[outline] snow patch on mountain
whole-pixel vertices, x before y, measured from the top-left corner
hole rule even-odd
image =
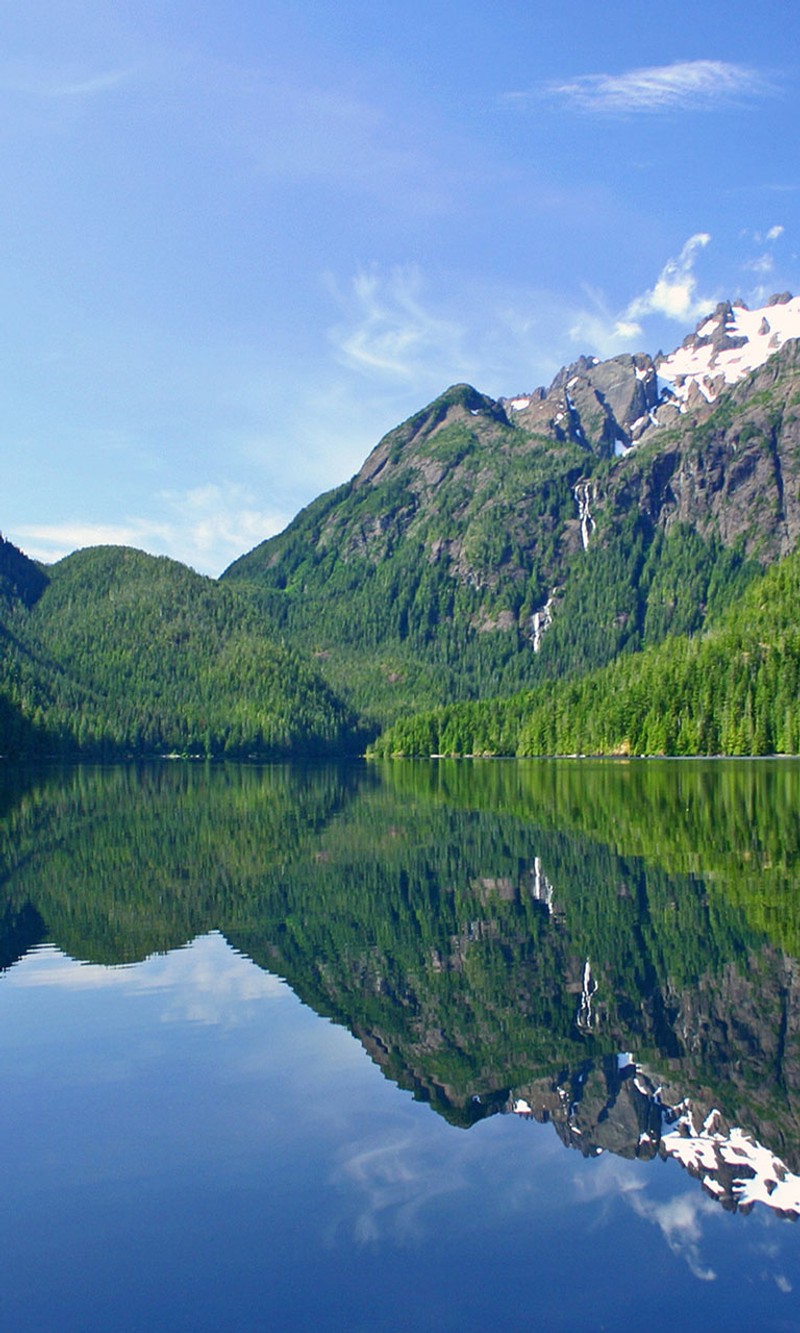
[[[792,298],[788,293],[773,298],[768,305],[751,311],[742,303],[721,303],[711,316],[703,319],[694,333],[688,336],[680,348],[656,362],[662,398],[674,395],[684,409],[693,391],[701,393],[708,403],[714,402],[724,387],[733,384],[764,363],[789,339],[800,337],[800,297]]]
[[[790,1171],[780,1159],[741,1128],[733,1127],[726,1133],[722,1130],[720,1113],[712,1111],[699,1128],[695,1125],[691,1108],[686,1108],[679,1117],[671,1131],[662,1136],[661,1149],[664,1155],[675,1159],[700,1180],[707,1190],[720,1199],[727,1195],[739,1210],[748,1211],[758,1202],[787,1217],[796,1218],[800,1215],[800,1177]]]
[[[541,1123],[552,1122],[565,1146],[577,1149],[585,1156],[595,1156],[607,1150],[627,1158],[678,1162],[725,1210],[747,1214],[758,1204],[793,1222],[800,1217],[800,1178],[778,1156],[744,1128],[731,1123],[716,1109],[700,1108],[688,1097],[677,1103],[663,1100],[664,1086],[655,1082],[630,1051],[619,1051],[612,1061],[586,1061],[578,1070],[564,1071],[556,1082],[538,1082],[511,1092],[503,1110]],[[577,1026],[587,1032],[597,1025],[593,1010],[598,984],[588,957],[583,968]]]
[[[751,311],[743,302],[724,302],[702,319],[677,350],[654,359],[645,353],[621,354],[601,363],[597,358],[584,356],[558,372],[551,385],[499,400],[501,407],[525,429],[571,441],[602,456],[622,458],[655,428],[673,426],[678,415],[697,409],[705,413],[722,391],[765,363],[789,340],[800,337],[800,299],[785,293],[772,297],[767,305]],[[581,536],[585,548],[592,529],[581,518]]]

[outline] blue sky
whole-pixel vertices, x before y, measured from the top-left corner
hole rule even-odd
[[[120,541],[179,558],[210,574],[281,527],[319,492],[349,478],[380,435],[452,383],[463,379],[496,396],[531,390],[580,353],[672,349],[717,299],[742,297],[753,306],[776,291],[800,292],[800,158],[797,147],[800,9],[788,0],[637,6],[626,3],[407,0],[403,5],[307,0],[136,0],[5,0],[0,17],[1,432],[5,481],[1,531],[29,553],[50,561],[81,545]]]

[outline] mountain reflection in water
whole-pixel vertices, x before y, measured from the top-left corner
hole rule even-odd
[[[284,978],[304,1003],[352,1031],[387,1077],[459,1127],[501,1112],[550,1123],[563,1143],[589,1157],[605,1152],[631,1159],[675,1159],[726,1209],[747,1213],[757,1202],[790,1219],[800,1215],[800,827],[800,765],[793,762],[586,762],[218,767],[171,765],[0,774],[0,842],[4,891],[0,936],[0,965],[5,970],[45,941],[83,963],[132,964],[215,931],[267,973]]]

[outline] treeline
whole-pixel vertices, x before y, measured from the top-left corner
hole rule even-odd
[[[265,633],[263,613],[244,594],[202,577],[178,563],[125,548],[96,548],[77,553],[48,569],[45,584],[30,605],[18,597],[6,596],[0,629],[0,750],[7,755],[76,754],[88,757],[122,753],[139,755],[172,753],[233,756],[343,753],[364,746],[357,722],[306,657]]]
[[[557,682],[504,699],[448,706],[397,723],[375,742],[375,754],[529,755],[568,754],[739,754],[800,753],[800,629],[796,610],[800,593],[800,556],[794,555],[768,571],[712,629],[700,635],[673,637],[654,649],[620,657],[607,668],[573,681]]]

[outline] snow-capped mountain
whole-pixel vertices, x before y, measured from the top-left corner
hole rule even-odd
[[[223,576],[268,590],[271,605],[305,644],[324,649],[326,669],[350,682],[349,653],[363,656],[365,700],[391,717],[418,705],[417,670],[422,670],[430,702],[519,690],[550,678],[582,673],[672,634],[693,633],[734,599],[755,571],[792,552],[800,538],[800,336],[800,299],[781,297],[756,312],[726,304],[705,317],[680,348],[666,357],[627,353],[604,361],[585,356],[560,371],[549,387],[498,402],[467,384],[454,385],[380,439],[352,481],[310,504],[285,531],[242,556]]]
[[[679,404],[686,405],[699,393],[711,404],[725,386],[733,384],[764,363],[789,339],[800,337],[800,299],[785,293],[772,297],[766,306],[752,311],[742,302],[719,304],[712,315],[700,321],[694,333],[687,336],[679,349],[655,361],[663,400],[673,397]]]
[[[688,411],[703,415],[725,387],[733,385],[764,363],[790,339],[800,337],[800,299],[785,293],[773,296],[765,306],[752,311],[742,302],[723,302],[701,320],[678,348],[667,355],[623,354],[605,361],[585,356],[559,372],[548,389],[541,388],[500,401],[509,417],[526,429],[571,440],[603,455],[622,455],[655,428],[675,426]]]

